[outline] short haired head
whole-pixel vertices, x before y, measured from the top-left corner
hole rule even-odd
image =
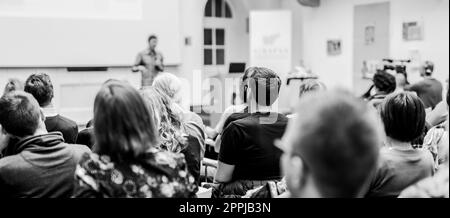
[[[386,135],[391,138],[403,142],[412,142],[421,137],[425,129],[425,122],[426,114],[424,105],[420,98],[410,92],[402,92],[388,96],[382,104],[380,110],[381,117],[385,127]]]
[[[33,96],[28,93],[21,91],[14,91],[4,95],[0,99],[0,123],[6,132],[12,135],[20,138],[34,135],[42,121],[43,116],[38,103]]]
[[[157,39],[159,38],[155,35],[150,35],[148,38],[148,42],[152,41],[153,39]]]
[[[258,105],[265,106],[270,106],[278,99],[281,86],[281,80],[279,76],[273,71],[267,68],[259,67],[252,67],[247,70],[249,77],[246,85],[246,89],[250,89],[252,94],[251,96],[255,101]]]
[[[377,90],[386,94],[389,94],[395,91],[396,89],[396,78],[392,75],[384,71],[379,71],[374,75],[373,80],[375,87]]]
[[[8,83],[6,85],[4,90],[4,94],[6,94],[10,92],[17,91],[23,91],[24,89],[24,85],[22,81],[18,79],[12,78],[14,79],[9,79]]]
[[[117,161],[127,161],[134,160],[138,157],[146,152],[150,148],[158,145],[158,135],[155,124],[154,117],[146,106],[138,91],[130,85],[124,82],[115,81],[104,84],[96,96],[94,104],[94,131],[97,144],[95,148],[97,153],[109,155],[113,159]]]
[[[240,95],[241,100],[245,103],[247,103],[248,99],[248,94],[247,96],[248,90],[248,86],[247,81],[254,72],[254,68],[247,68],[244,73],[242,77],[240,79],[239,89]]]
[[[292,195],[298,197],[309,197],[306,193],[317,193],[318,197],[361,197],[362,191],[369,183],[370,177],[376,168],[379,149],[383,132],[381,123],[376,111],[361,100],[347,93],[336,91],[331,91],[313,93],[300,99],[296,112],[298,116],[288,124],[288,128],[282,140],[285,151],[282,160],[282,167],[285,174],[288,187]]]
[[[181,99],[180,92],[182,87],[182,83],[180,79],[176,76],[170,73],[161,73],[154,79],[153,86],[156,89],[160,91],[166,95],[170,98],[176,103],[180,103]]]
[[[26,81],[24,90],[34,96],[34,97],[38,102],[41,107],[44,107],[50,104],[54,96],[54,92],[53,85],[51,81],[49,76],[46,74],[42,73],[40,74],[34,74],[29,77]]]
[[[318,91],[324,91],[327,89],[325,85],[323,83],[316,79],[309,79],[300,84],[299,89],[299,97],[301,97],[308,93],[310,93]]]
[[[152,50],[156,48],[158,41],[158,39],[156,35],[151,35],[150,37],[149,35],[148,41],[150,49],[152,49]]]

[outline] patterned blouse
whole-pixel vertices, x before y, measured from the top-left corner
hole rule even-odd
[[[183,155],[152,149],[145,156],[143,164],[124,164],[112,162],[108,156],[104,155],[100,156],[94,153],[88,154],[84,154],[76,168],[75,175],[76,185],[75,183],[74,197],[87,198],[85,197],[114,198],[194,198],[198,188],[195,184],[194,178],[188,173],[187,166]]]

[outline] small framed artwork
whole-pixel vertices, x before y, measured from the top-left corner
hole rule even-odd
[[[342,52],[342,42],[343,41],[334,39],[335,40],[328,40],[327,43],[327,54],[330,56],[336,56],[341,54]]]
[[[423,40],[423,26],[422,22],[416,21],[412,21],[414,22],[404,22],[403,25],[403,37],[404,41],[418,41]]]
[[[365,40],[365,45],[371,45],[375,43],[375,26],[373,25],[369,25],[365,27],[365,34],[364,32]]]

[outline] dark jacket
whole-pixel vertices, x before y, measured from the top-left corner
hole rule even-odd
[[[83,153],[91,151],[86,146],[78,145],[69,145],[65,143],[61,133],[55,132],[43,135],[28,137],[19,141],[18,143],[14,145],[15,154],[4,158],[0,159],[0,197],[6,197],[17,198],[21,197],[46,198],[69,197],[72,195],[74,187],[74,175],[76,166]]]
[[[61,132],[66,143],[72,144],[76,143],[78,132],[78,127],[77,123],[67,118],[60,115],[55,116],[51,117],[46,117],[45,124],[48,132]]]

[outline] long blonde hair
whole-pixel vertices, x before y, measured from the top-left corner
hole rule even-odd
[[[154,120],[158,121],[158,127],[160,138],[160,149],[167,150],[173,152],[178,153],[185,149],[187,146],[186,134],[184,132],[184,124],[178,114],[174,112],[173,108],[173,104],[169,97],[156,89],[152,88],[147,88],[141,91],[141,95],[149,108],[150,111],[155,115]]]

